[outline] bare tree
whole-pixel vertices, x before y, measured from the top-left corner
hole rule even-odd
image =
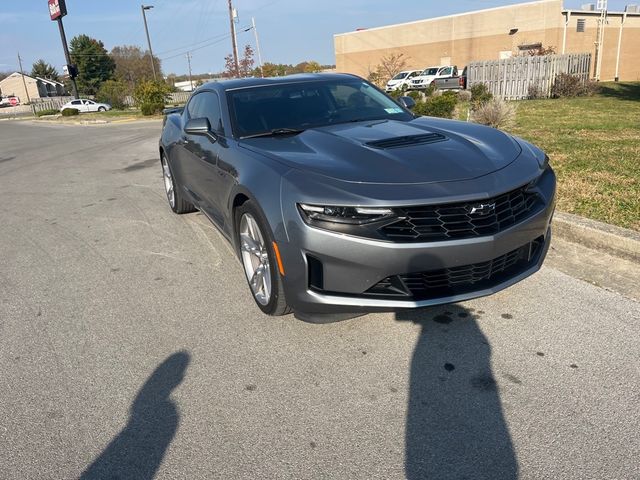
[[[381,58],[380,63],[377,67],[376,70],[381,80],[385,83],[396,75],[406,67],[407,61],[403,53],[392,53]]]

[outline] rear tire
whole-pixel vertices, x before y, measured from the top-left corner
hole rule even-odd
[[[287,305],[281,276],[274,248],[274,239],[267,222],[262,213],[250,199],[235,210],[235,232],[240,258],[250,291],[258,307],[267,315],[278,316],[291,313],[291,308]]]
[[[161,163],[163,174],[163,182],[165,187],[165,191],[169,205],[173,212],[177,214],[182,214],[196,211],[196,208],[188,201],[184,197],[184,195],[181,189],[177,183],[172,173],[171,168],[165,153],[161,152]]]

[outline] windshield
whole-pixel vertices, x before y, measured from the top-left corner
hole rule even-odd
[[[395,120],[408,121],[414,117],[388,97],[366,82],[355,77],[336,80],[312,82],[303,82],[251,87],[229,90],[227,94],[230,110],[234,135],[240,138],[288,129],[298,131],[310,128],[348,122],[375,120]]]
[[[401,72],[392,78],[392,80],[398,80],[403,79],[407,76],[409,72]]]
[[[438,69],[437,67],[431,67],[433,68],[428,68],[424,70],[421,74],[422,76],[426,76],[437,75]]]

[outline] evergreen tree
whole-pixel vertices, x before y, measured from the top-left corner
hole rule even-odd
[[[51,80],[59,81],[59,75],[56,69],[51,65],[46,62],[42,59],[40,59],[32,65],[31,77],[38,77]]]
[[[72,62],[78,67],[77,85],[80,92],[86,95],[95,95],[98,91],[102,83],[113,78],[115,69],[115,63],[104,47],[104,43],[100,41],[83,34],[73,38],[70,43],[70,53]]]

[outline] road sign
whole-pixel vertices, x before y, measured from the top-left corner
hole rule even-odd
[[[10,105],[13,106],[17,106],[18,104],[19,103],[17,98],[15,97],[10,97],[9,100]]]
[[[57,20],[68,14],[67,13],[66,4],[65,0],[48,0],[48,4],[50,13],[51,20]]]

